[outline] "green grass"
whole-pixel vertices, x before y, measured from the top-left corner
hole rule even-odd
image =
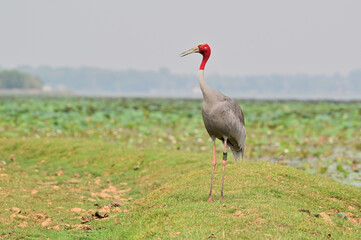
[[[207,202],[211,169],[211,152],[195,152],[154,148],[137,149],[114,142],[95,140],[60,138],[23,139],[17,138],[0,139],[0,237],[11,239],[167,239],[207,239],[212,233],[219,239],[315,239],[331,237],[333,239],[358,239],[361,234],[361,197],[359,188],[342,184],[321,176],[307,173],[294,168],[260,161],[245,161],[241,164],[236,164],[229,160],[226,171],[225,184],[225,201],[220,202],[221,166],[216,169],[214,187],[214,203]],[[82,217],[89,217],[97,211],[110,214],[105,219],[93,219],[89,222],[82,224]],[[115,200],[121,201],[122,205],[118,207],[104,207]],[[346,212],[348,220],[340,218],[337,213]]]

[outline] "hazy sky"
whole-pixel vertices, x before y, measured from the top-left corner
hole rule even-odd
[[[323,74],[346,73],[353,69],[361,69],[361,0],[304,0],[192,1],[188,0],[178,1],[154,0],[150,1],[88,0],[7,0],[0,0],[0,66],[9,68],[21,65],[41,66],[41,65],[78,67],[83,66],[91,66],[119,70],[131,69],[146,70],[156,70],[164,66],[176,73],[196,73],[201,60],[200,56],[190,56],[179,58],[180,53],[202,42],[208,42],[212,49],[212,55],[205,69],[210,73],[237,75],[262,74],[278,73],[285,74],[293,73]]]

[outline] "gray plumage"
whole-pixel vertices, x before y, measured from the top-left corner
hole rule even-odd
[[[207,85],[204,79],[204,71],[200,70],[199,73],[199,81],[204,100],[202,107],[202,115],[205,127],[212,140],[219,139],[224,143],[225,139],[227,140],[227,144],[232,151],[232,152],[237,163],[241,156],[243,160],[244,154],[246,131],[243,112],[237,102],[230,98],[224,95],[218,91],[211,88]]]

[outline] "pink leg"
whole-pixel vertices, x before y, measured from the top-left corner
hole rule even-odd
[[[225,170],[227,157],[227,139],[225,139],[224,144],[223,162],[222,163],[223,167],[222,182],[221,197],[221,199],[219,200],[223,201],[224,200],[223,195],[224,179]]]
[[[212,192],[212,188],[213,180],[214,173],[217,162],[216,161],[216,151],[215,140],[213,140],[213,164],[211,179],[210,189],[208,201],[209,202],[213,201],[211,196]]]

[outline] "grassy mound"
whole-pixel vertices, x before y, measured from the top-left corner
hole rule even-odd
[[[211,169],[211,155],[185,151],[150,149],[139,150],[120,147],[115,144],[98,141],[66,139],[13,139],[0,141],[0,237],[8,238],[51,239],[72,239],[76,238],[89,239],[167,239],[171,238],[190,239],[204,239],[210,237],[221,239],[307,239],[325,237],[351,239],[357,239],[361,234],[361,200],[360,189],[342,184],[317,175],[311,175],[293,168],[264,162],[245,161],[241,165],[228,161],[225,178],[225,201],[219,202],[221,183],[221,165],[216,168],[214,183],[214,203],[207,202]]]
[[[241,165],[231,164],[227,170],[225,188],[226,200],[222,202],[218,201],[211,203],[206,202],[209,179],[209,170],[195,170],[171,181],[151,193],[139,202],[133,218],[133,227],[132,231],[137,233],[131,237],[142,239],[155,237],[163,239],[171,237],[178,237],[186,239],[203,239],[213,235],[222,239],[276,239],[281,238],[294,239],[332,236],[337,239],[341,238],[352,239],[361,233],[360,202],[359,189],[343,185],[318,176],[310,175],[289,167],[260,162],[247,162]],[[216,179],[216,183],[214,197],[219,200],[221,172],[220,167]],[[348,221],[337,216],[341,212],[345,212],[348,217]]]

